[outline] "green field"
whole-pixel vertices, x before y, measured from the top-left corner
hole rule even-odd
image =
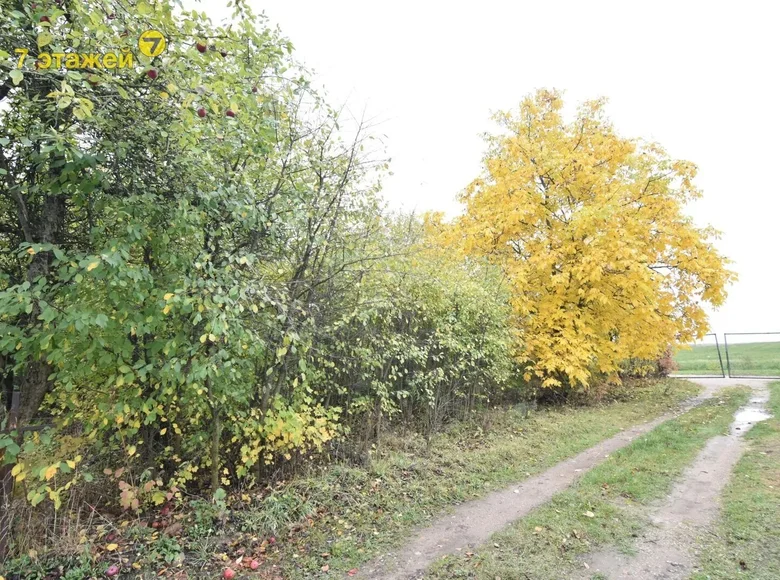
[[[780,341],[776,342],[760,342],[737,344],[729,344],[728,349],[728,356],[732,375],[743,376],[769,376],[776,377],[780,376]],[[689,349],[677,351],[675,358],[679,368],[674,374],[685,375],[714,375],[718,376],[722,374],[716,346],[712,345],[695,345]],[[725,347],[721,344],[720,351],[724,370],[727,364]]]

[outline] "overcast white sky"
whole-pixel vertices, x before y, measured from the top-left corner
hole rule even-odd
[[[629,2],[557,1],[526,2],[486,0],[471,2],[320,0],[251,0],[256,12],[264,12],[295,44],[298,59],[315,69],[317,82],[326,87],[332,104],[347,102],[351,110],[383,121],[376,131],[385,135],[393,175],[385,180],[384,195],[394,207],[456,211],[455,194],[479,173],[483,144],[479,134],[491,129],[490,112],[514,107],[524,95],[541,87],[560,88],[570,104],[602,95],[609,98],[609,112],[618,130],[626,136],[639,136],[660,142],[673,156],[694,161],[700,168],[698,183],[706,195],[690,211],[699,224],[712,224],[724,233],[718,247],[734,261],[741,280],[731,288],[728,303],[711,317],[715,332],[780,331],[778,196],[780,116],[780,34],[777,30],[780,3],[765,1],[722,2],[664,1]],[[223,1],[205,0],[199,5],[217,21],[228,13]]]

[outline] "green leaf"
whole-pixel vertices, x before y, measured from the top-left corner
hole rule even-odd
[[[42,48],[49,44],[53,41],[53,36],[47,29],[38,34],[37,41],[38,48]]]
[[[24,76],[21,70],[17,69],[14,69],[10,71],[9,75],[14,85],[18,86],[22,81]]]

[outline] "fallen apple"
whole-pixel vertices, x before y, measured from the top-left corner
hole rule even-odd
[[[232,580],[235,576],[235,571],[230,568],[226,568],[223,573],[223,578],[226,580]]]

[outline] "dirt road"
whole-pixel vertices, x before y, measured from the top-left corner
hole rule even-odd
[[[747,385],[754,391],[750,402],[736,414],[729,434],[712,438],[695,460],[686,470],[669,495],[656,505],[651,516],[652,526],[635,542],[636,556],[628,556],[613,550],[598,552],[582,559],[590,571],[582,573],[581,578],[591,578],[596,572],[611,580],[641,579],[645,580],[658,579],[671,580],[689,578],[698,559],[695,552],[696,538],[712,524],[718,515],[720,494],[727,483],[733,468],[743,453],[745,446],[741,436],[758,421],[768,418],[765,409],[769,396],[767,381],[755,380],[720,379],[706,381],[709,390],[718,386]]]
[[[696,381],[704,387],[704,391],[677,411],[631,428],[521,483],[459,506],[454,513],[441,518],[428,527],[420,530],[407,545],[396,551],[381,556],[363,568],[357,577],[378,580],[408,580],[419,578],[430,564],[444,555],[475,547],[487,541],[491,535],[549,500],[557,493],[564,490],[583,474],[599,464],[610,454],[629,444],[634,438],[648,432],[660,424],[713,396],[720,388],[739,384],[756,383],[757,400],[765,402],[766,390],[764,381],[715,379]],[[671,530],[689,514],[690,502],[694,500],[706,523],[712,518],[711,507],[741,451],[738,435],[712,440],[685,478],[685,484],[672,495],[678,499],[667,508],[658,509],[659,522],[667,519]],[[623,570],[627,564],[616,557],[606,554],[593,556],[592,564],[613,572]],[[664,546],[669,550],[673,544],[683,550],[684,544],[672,540]],[[687,562],[682,553],[675,553],[675,560]],[[646,575],[630,577],[652,578]]]

